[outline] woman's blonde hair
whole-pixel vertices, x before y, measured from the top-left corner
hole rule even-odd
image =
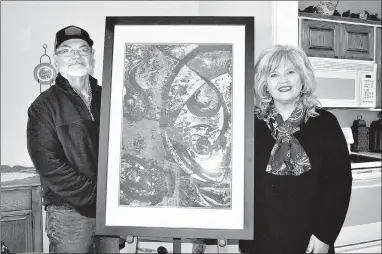
[[[282,61],[289,61],[296,69],[300,75],[302,86],[300,97],[300,99],[307,111],[305,120],[312,116],[316,116],[319,114],[314,110],[320,107],[320,104],[317,98],[314,94],[317,85],[315,79],[314,70],[305,52],[299,48],[287,45],[276,45],[261,52],[261,53],[255,66],[255,93],[257,101],[256,103],[255,111],[258,117],[262,119],[267,115],[268,109],[273,101],[273,99],[267,89],[267,78],[270,73],[277,69]]]

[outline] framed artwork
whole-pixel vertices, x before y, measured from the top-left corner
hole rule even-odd
[[[253,239],[253,200],[254,182],[253,169],[254,147],[254,93],[253,89],[254,37],[254,17],[106,17],[101,112],[97,202],[97,233],[105,235],[127,235],[153,237],[241,239]]]

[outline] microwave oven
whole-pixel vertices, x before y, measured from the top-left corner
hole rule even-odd
[[[308,57],[314,69],[317,85],[316,93],[317,98],[320,102],[322,107],[337,108],[376,108],[376,88],[377,64],[370,61],[339,59],[335,59],[312,57]]]

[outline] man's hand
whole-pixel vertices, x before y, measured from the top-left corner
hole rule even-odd
[[[307,248],[306,253],[328,253],[329,249],[329,245],[321,241],[316,237],[313,234],[310,239],[309,244]]]

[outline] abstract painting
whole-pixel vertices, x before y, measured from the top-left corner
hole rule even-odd
[[[97,187],[97,217],[96,234],[105,235],[174,238],[253,239],[254,148],[254,86],[253,82],[254,44],[254,17],[120,17],[106,17],[103,67]]]
[[[231,198],[231,144],[232,134],[231,130],[232,56],[232,45],[188,44],[177,45],[127,44],[125,48],[125,72],[123,102],[123,133],[121,149],[120,196],[120,205],[143,206],[230,208]]]

